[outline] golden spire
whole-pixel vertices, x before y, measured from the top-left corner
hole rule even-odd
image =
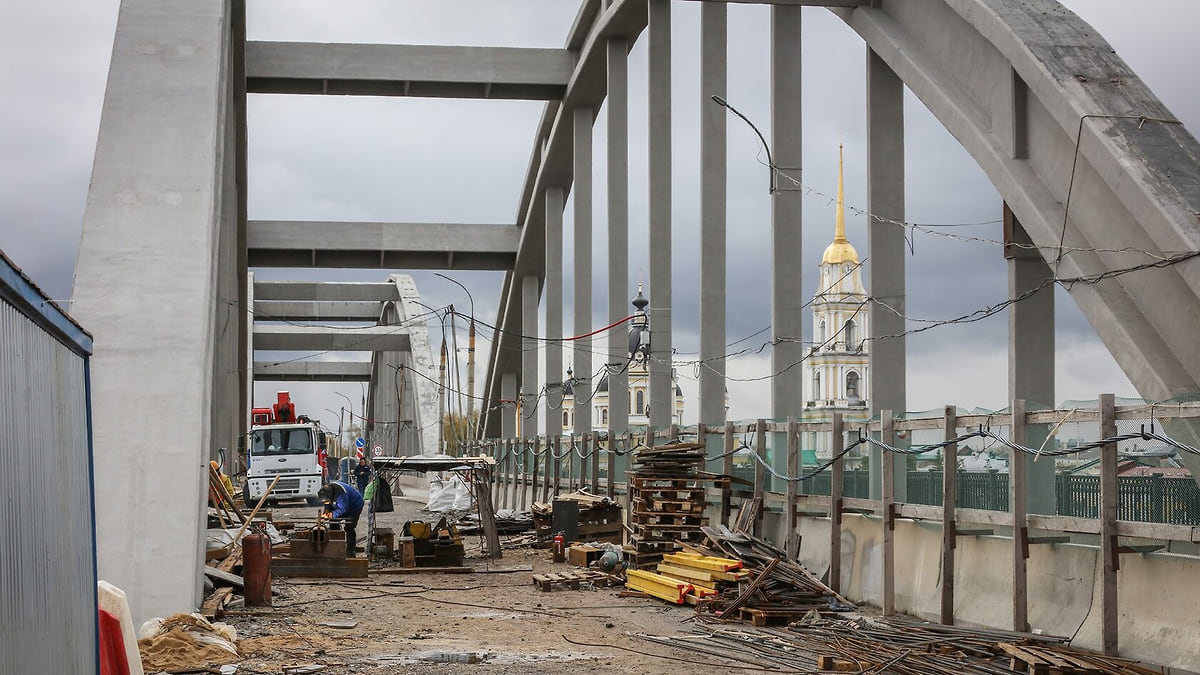
[[[839,143],[839,155],[838,184],[835,225],[835,232],[834,243],[846,243],[845,232],[844,196],[843,159],[843,146]]]
[[[858,264],[859,260],[856,250],[848,241],[845,236],[844,180],[843,175],[843,146],[839,144],[838,190],[837,197],[835,223],[835,236],[833,241],[825,251],[822,260],[822,264],[836,264],[849,263]]]

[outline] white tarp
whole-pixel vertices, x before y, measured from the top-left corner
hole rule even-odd
[[[472,500],[469,488],[459,475],[453,475],[449,478],[430,477],[429,498],[425,510],[432,512],[469,511],[472,509]]]

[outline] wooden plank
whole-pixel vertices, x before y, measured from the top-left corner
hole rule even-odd
[[[206,565],[204,571],[205,575],[217,582],[228,584],[238,589],[242,589],[244,585],[243,577]]]
[[[475,494],[480,521],[484,536],[483,556],[492,559],[501,559],[503,554],[496,523],[494,505],[491,498],[491,493],[487,486],[492,482],[490,478],[492,468],[484,464],[472,470],[473,483],[476,487]]]
[[[830,556],[829,585],[835,592],[840,593],[842,540],[842,495],[844,475],[844,458],[839,458],[834,461],[831,474],[830,507],[831,526],[830,531]],[[832,428],[832,453],[835,458],[844,451],[843,417],[841,413],[834,413]]]
[[[533,464],[532,469],[532,477],[530,493],[530,502],[531,504],[537,501],[540,493],[540,484],[544,479],[544,472],[541,471],[541,458],[538,456],[541,449],[542,440],[540,436],[533,439],[533,449],[532,460]]]
[[[882,512],[882,501],[862,498],[843,497],[843,511],[848,511],[875,514]]]
[[[1109,656],[1118,656],[1118,571],[1119,567],[1118,538],[1116,531],[1118,490],[1117,479],[1117,444],[1108,442],[1101,449],[1101,478],[1100,482],[1101,502],[1101,553],[1103,564],[1101,592],[1102,652]],[[1100,438],[1111,438],[1116,436],[1115,402],[1113,394],[1102,394],[1099,399],[1100,417]]]
[[[802,470],[798,436],[797,423],[795,417],[789,417],[787,423],[788,427],[787,436],[787,474],[789,478],[785,487],[786,492],[785,525],[786,529],[785,550],[790,558],[798,558],[799,536],[797,529],[797,519],[795,507],[798,492],[799,482],[796,478],[800,475]]]
[[[955,517],[957,501],[956,471],[957,467],[957,444],[950,444],[943,449],[943,495],[942,518],[943,525],[941,549],[942,565],[940,604],[940,620],[943,625],[954,625],[955,568],[956,526]],[[945,406],[943,422],[945,439],[957,438],[957,415],[955,406]]]
[[[754,477],[754,495],[761,505],[766,488],[766,475],[765,463],[767,458],[766,453],[766,442],[767,424],[764,419],[759,419],[757,423],[755,452],[761,461],[756,461]],[[757,537],[762,537],[763,509],[759,507],[755,515],[752,526],[752,534]]]
[[[958,508],[956,511],[956,522],[962,524],[970,524],[1009,527],[1013,527],[1012,513],[1004,511],[995,511],[979,509],[972,509]]]
[[[591,462],[591,490],[593,494],[600,494],[599,472],[601,451],[599,441],[596,434],[590,434],[589,446],[592,453]]]
[[[562,436],[556,434],[552,451],[555,456],[553,460],[554,466],[554,474],[552,484],[552,494],[557,495],[561,493],[562,457],[561,459],[562,445]],[[548,497],[545,501],[551,501]]]
[[[882,465],[882,500],[883,522],[882,541],[883,545],[882,584],[883,588],[882,611],[885,616],[895,614],[895,568],[894,525],[895,453],[884,450]],[[881,441],[894,446],[895,438],[892,411],[884,409],[881,413]]]
[[[227,573],[233,573],[233,568],[238,565],[242,564],[243,558],[243,548],[239,546],[233,549],[228,556],[217,565],[217,569]]]
[[[1012,629],[1019,632],[1029,631],[1028,614],[1028,586],[1027,582],[1028,530],[1026,521],[1027,509],[1026,487],[1028,466],[1025,453],[1009,448],[1010,482],[1010,508],[1014,522],[1012,542],[1013,573],[1012,580]],[[1012,422],[1011,431],[1011,440],[1015,445],[1026,446],[1025,405],[1024,399],[1014,399],[1011,405]]]
[[[200,613],[206,618],[213,619],[221,616],[222,611],[231,598],[234,589],[230,587],[224,587],[217,589],[205,599],[201,607]]]
[[[584,489],[588,488],[590,469],[590,458],[588,455],[592,448],[591,443],[592,433],[585,433],[581,435],[579,447],[580,452],[584,457],[579,458],[579,480],[578,485],[580,489]]]

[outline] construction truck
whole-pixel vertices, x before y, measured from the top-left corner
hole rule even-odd
[[[251,412],[252,424],[247,445],[247,475],[243,490],[243,499],[248,505],[256,503],[270,487],[268,501],[303,499],[314,505],[318,502],[318,491],[326,479],[326,436],[315,422],[303,415],[297,415],[295,405],[287,391],[279,391],[276,402],[270,407],[253,408]],[[277,475],[279,480],[270,488]]]

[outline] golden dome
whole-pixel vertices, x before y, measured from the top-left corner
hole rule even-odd
[[[826,249],[823,255],[822,264],[839,264],[848,263],[859,264],[860,260],[856,250],[848,241],[845,236],[844,193],[842,146],[839,144],[839,162],[838,189],[835,224],[835,236],[833,241]]]
[[[856,249],[847,241],[843,239],[841,242],[835,241],[828,246],[823,254],[822,264],[838,264],[847,263],[858,264],[860,261]]]

